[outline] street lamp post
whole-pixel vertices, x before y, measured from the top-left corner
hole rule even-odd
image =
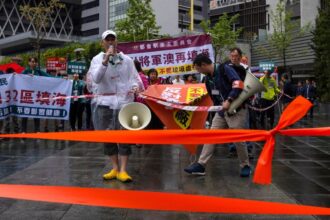
[[[194,29],[194,0],[190,0],[191,5],[190,6],[190,31],[193,31]]]

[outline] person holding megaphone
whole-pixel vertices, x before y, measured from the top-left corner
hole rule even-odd
[[[193,62],[194,66],[197,71],[206,75],[206,78],[205,82],[207,90],[215,105],[222,105],[222,111],[216,113],[212,121],[211,129],[223,129],[227,128],[234,129],[242,129],[245,125],[247,107],[246,109],[243,105],[236,107],[234,114],[230,112],[231,103],[235,101],[242,91],[244,87],[244,83],[234,69],[227,64],[214,64],[206,54],[198,54]],[[205,175],[205,167],[212,155],[215,148],[215,144],[205,144],[197,162],[192,164],[184,169],[185,172],[196,175]],[[245,143],[235,143],[240,164],[240,177],[249,177],[251,173],[251,168],[249,162],[248,152]]]
[[[229,59],[231,59],[225,63],[227,64],[233,68],[239,76],[242,81],[245,82],[246,76],[248,72],[251,73],[251,71],[249,67],[248,66],[248,61],[246,56],[244,56],[244,61],[243,58],[243,53],[241,49],[237,47],[235,47],[230,49]],[[235,144],[231,143],[229,145],[228,143],[229,151],[228,157],[231,157],[237,153]],[[253,157],[252,153],[253,149],[253,144],[250,142],[246,142],[247,150],[248,148],[249,157]],[[250,118],[250,109],[248,109],[247,112],[245,128],[250,128],[249,124]],[[247,104],[249,103],[249,99],[248,99],[243,103]]]
[[[118,119],[119,112],[122,107],[130,103],[134,102],[134,98],[137,93],[144,90],[144,87],[136,69],[132,59],[121,52],[117,52],[117,36],[115,32],[111,30],[107,30],[102,35],[102,39],[101,43],[105,52],[101,52],[92,59],[89,71],[91,75],[95,89],[94,102],[96,106],[93,112],[94,125],[96,130],[115,130],[122,129]],[[103,179],[106,180],[117,179],[123,182],[128,182],[132,181],[132,177],[128,175],[127,170],[128,156],[132,153],[129,144],[104,143],[104,153],[109,156],[112,163],[112,169],[107,173],[103,175]]]

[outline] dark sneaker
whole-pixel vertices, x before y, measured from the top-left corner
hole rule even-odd
[[[186,172],[193,175],[205,175],[205,170],[204,166],[200,165],[202,164],[196,163],[194,163],[192,164],[183,170]]]
[[[245,165],[242,169],[241,167],[240,176],[241,177],[249,177],[252,172],[251,167],[247,165]]]

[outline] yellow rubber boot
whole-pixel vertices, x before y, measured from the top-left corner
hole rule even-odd
[[[132,177],[131,177],[126,173],[128,172],[120,172],[118,173],[116,178],[120,181],[123,182],[129,182],[133,181]]]
[[[103,175],[103,179],[105,180],[109,180],[117,178],[118,172],[117,170],[113,169],[111,171]]]

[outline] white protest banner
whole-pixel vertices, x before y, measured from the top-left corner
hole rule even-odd
[[[208,55],[211,60],[214,61],[214,54],[210,35],[196,35],[194,36],[186,36],[175,38],[164,39],[148,41],[144,41],[129,43],[122,43],[118,45],[118,49],[123,52],[134,60],[138,60],[141,64],[141,67],[145,70],[153,68],[157,69],[159,76],[165,76],[196,73],[197,71],[193,69],[193,61],[196,56],[201,53]]]
[[[21,74],[5,74],[0,76],[0,120],[10,115],[15,115],[19,117],[40,118],[59,119],[63,119],[67,120],[69,116],[70,104],[70,99],[66,99],[65,97],[70,96],[72,91],[72,81],[58,78],[25,75]]]

